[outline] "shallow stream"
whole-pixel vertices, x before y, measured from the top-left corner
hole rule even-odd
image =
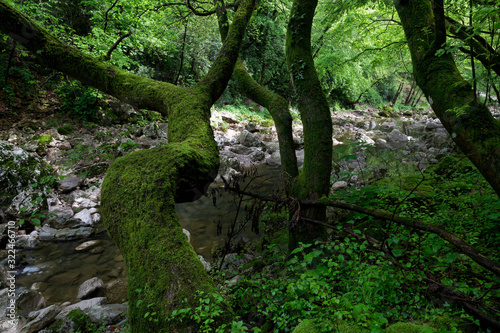
[[[19,273],[17,278],[18,292],[30,288],[40,291],[49,305],[68,301],[77,302],[78,287],[85,281],[93,277],[101,278],[105,284],[114,280],[125,279],[125,264],[122,256],[102,225],[94,237],[88,239],[62,242],[48,242],[42,247],[32,250],[23,250],[21,253],[28,264],[18,269]],[[191,242],[196,252],[210,262],[211,252],[214,245],[222,242],[227,232],[228,225],[233,221],[236,213],[236,197],[232,192],[222,191],[217,195],[215,207],[212,197],[203,197],[194,202],[175,205],[181,226],[189,231],[191,235]],[[262,194],[271,191],[277,187],[280,182],[281,168],[267,165],[261,165],[258,170],[259,178],[254,179],[251,184],[251,189]],[[89,240],[99,240],[100,244],[91,251],[80,252],[75,250],[78,245]],[[257,237],[247,226],[242,236],[248,239]],[[219,219],[221,223],[222,237],[217,236],[217,227]],[[245,214],[240,211],[239,219]],[[216,188],[220,185],[213,184],[212,188]]]

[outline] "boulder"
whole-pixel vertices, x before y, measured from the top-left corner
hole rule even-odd
[[[393,129],[387,136],[387,141],[390,147],[394,149],[402,148],[403,147],[407,144],[409,140],[408,136],[404,134],[400,131],[397,129]]]
[[[374,145],[375,144],[374,140],[373,140],[364,133],[360,132],[357,132],[354,137],[354,139],[356,142],[363,143],[370,145]]]
[[[435,121],[430,121],[425,124],[425,130],[428,131],[434,130],[438,128],[444,128],[444,127],[439,120]]]
[[[243,130],[239,137],[239,143],[244,146],[247,147],[262,147],[263,145],[262,141],[256,136],[248,131],[247,130]]]
[[[100,305],[107,303],[107,298],[105,297],[97,297],[95,298],[90,299],[86,300],[83,300],[77,303],[70,305],[66,306],[56,317],[55,319],[57,320],[62,319],[68,315],[71,311],[77,309],[84,310]]]
[[[94,224],[98,224],[101,220],[102,218],[100,214],[99,213],[95,213],[93,214],[92,215],[92,223]]]
[[[27,316],[30,312],[38,310],[44,307],[46,303],[44,298],[41,293],[34,290],[25,290],[20,293],[16,295],[16,305],[18,309],[16,313],[20,316]]]
[[[93,219],[91,213],[89,209],[84,209],[74,215],[74,218],[77,219],[81,220],[83,224],[88,225],[94,224],[93,223]]]
[[[121,279],[116,279],[108,283],[105,288],[104,294],[110,303],[121,303],[127,300],[128,296],[128,287],[127,282],[125,278],[119,278]]]
[[[83,282],[81,286],[79,287],[78,294],[77,298],[82,299],[87,299],[93,296],[98,293],[98,292],[103,290],[104,286],[104,284],[102,280],[96,277],[94,277],[90,279]]]
[[[123,304],[107,304],[95,306],[83,312],[86,312],[90,318],[92,322],[96,323],[102,323],[106,325],[110,325],[118,323],[126,317],[127,311],[127,303]]]
[[[51,214],[44,224],[46,224],[54,228],[58,228],[71,227],[75,226],[75,224],[81,224],[81,221],[70,221],[74,214],[74,213],[71,207],[65,206],[55,205],[57,206],[50,207],[49,210],[50,214]]]
[[[83,227],[72,229],[66,228],[59,230],[50,227],[45,224],[41,229],[39,238],[43,241],[60,241],[73,240],[82,238],[86,238],[93,234],[95,230],[93,227]]]
[[[90,240],[92,241],[87,241],[81,244],[74,249],[77,251],[87,251],[95,247],[101,243],[101,241],[97,240]]]
[[[157,131],[159,138],[164,140],[168,140],[168,123],[159,123],[157,129]],[[165,144],[167,143],[169,142],[165,142]]]
[[[59,191],[62,193],[67,193],[72,191],[76,189],[80,186],[82,182],[82,178],[76,175],[70,175],[60,180]]]
[[[134,108],[130,105],[122,102],[112,102],[108,104],[110,105],[112,113],[115,115],[120,119],[124,121],[128,121],[131,117],[138,115]]]
[[[19,203],[33,200],[38,196],[43,197],[45,192],[50,189],[53,183],[46,181],[55,175],[54,170],[39,157],[29,153],[22,149],[1,141],[0,144],[0,207],[9,207],[15,197],[17,197],[22,192],[22,199],[16,198]],[[34,184],[37,184],[35,188]]]
[[[53,305],[37,311],[33,311],[28,314],[28,323],[22,328],[22,332],[36,332],[48,326],[61,311],[60,307],[56,305]]]
[[[333,191],[341,189],[344,189],[348,187],[348,183],[345,181],[338,181],[334,183],[331,188],[332,188]]]
[[[143,127],[142,131],[144,136],[151,139],[157,139],[158,137],[158,125],[154,122],[153,122]]]
[[[243,155],[250,155],[248,154],[252,153],[252,149],[241,144],[239,144],[229,147],[229,150],[234,153],[236,154]]]
[[[256,150],[250,154],[250,160],[254,162],[258,162],[263,160],[265,157],[265,153],[263,151],[259,150]]]

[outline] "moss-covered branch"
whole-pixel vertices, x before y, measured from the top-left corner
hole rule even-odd
[[[52,35],[38,24],[2,0],[0,4],[0,30],[14,39],[30,51],[46,66],[69,75],[85,84],[96,88],[121,100],[139,107],[159,111],[165,111],[164,101],[167,96],[177,94],[179,88],[171,84],[153,80],[134,75],[98,60],[74,48],[67,45]]]
[[[241,58],[238,58],[233,72],[233,76],[243,93],[249,98],[268,109],[275,123],[280,150],[280,156],[283,170],[289,178],[295,178],[298,174],[297,159],[295,153],[293,138],[292,125],[293,120],[289,111],[288,104],[285,98],[271,91],[258,83],[249,73]],[[222,1],[216,1],[217,14],[220,34],[223,41],[227,38],[229,23],[225,6]]]
[[[202,195],[217,173],[219,165],[218,147],[210,125],[210,107],[219,96],[228,81],[238,55],[244,31],[254,5],[254,0],[245,0],[241,5],[236,15],[235,24],[229,30],[230,37],[226,40],[219,56],[208,73],[208,77],[190,89],[183,89],[168,99],[169,144],[163,147],[136,152],[119,159],[110,166],[103,184],[101,205],[105,225],[125,258],[129,285],[129,317],[133,333],[154,332],[198,332],[200,324],[191,319],[171,320],[172,310],[184,308],[194,309],[200,305],[199,297],[194,291],[198,290],[209,296],[218,291],[205,272],[193,249],[183,234],[175,213],[174,203],[196,200]],[[210,326],[214,328],[233,319],[233,312],[226,304],[222,304],[223,312]],[[156,313],[156,318],[145,317],[145,312]]]
[[[101,206],[104,224],[124,257],[127,269],[129,300],[129,318],[132,333],[159,332],[198,332],[200,324],[193,320],[172,319],[171,314],[174,309],[189,308],[193,309],[200,305],[199,296],[193,291],[198,290],[211,297],[217,290],[182,231],[175,213],[174,203],[195,200],[200,197],[217,174],[219,163],[218,149],[210,124],[210,107],[222,93],[232,73],[239,51],[246,26],[255,5],[255,0],[243,0],[229,31],[229,36],[207,76],[193,88],[180,88],[173,85],[136,76],[106,64],[64,44],[4,1],[0,1],[0,29],[14,38],[31,51],[47,66],[59,70],[124,101],[146,108],[157,110],[169,118],[169,145],[152,149],[135,152],[116,160],[109,168],[102,186]],[[210,325],[214,328],[233,319],[233,312],[226,304],[222,304],[223,313]]]
[[[241,190],[227,185],[226,189],[244,195],[259,199],[264,202],[283,202],[322,207],[333,207],[343,209],[368,215],[381,220],[390,221],[400,225],[423,231],[432,233],[437,235],[456,247],[460,252],[466,254],[474,261],[494,274],[500,277],[500,264],[490,259],[478,251],[472,246],[459,237],[443,228],[433,225],[423,223],[415,219],[397,216],[392,212],[382,210],[363,207],[357,205],[344,202],[325,199],[313,200],[297,200],[293,198],[285,197],[271,197],[257,194]],[[311,220],[311,223],[318,224],[330,228],[337,228],[337,226],[331,225],[321,221]]]
[[[328,194],[329,190],[332,155],[332,126],[330,110],[324,93],[316,72],[311,50],[311,29],[317,0],[295,0],[293,4],[288,25],[286,39],[286,54],[287,62],[298,99],[298,104],[304,129],[304,146],[305,152],[303,170],[292,186],[292,194],[300,199],[315,199]],[[300,220],[290,226],[290,248],[294,248],[298,242],[309,242],[316,239],[325,237],[325,231],[322,227]],[[324,207],[310,207],[306,205],[301,207],[300,215],[311,219],[323,221],[326,219],[326,211]]]
[[[458,70],[451,54],[436,55],[437,50],[441,48],[442,42],[441,38],[445,35],[444,19],[436,22],[434,13],[429,0],[416,0],[412,1],[394,0],[395,4],[403,26],[412,58],[414,73],[417,83],[426,96],[434,111],[454,141],[462,150],[479,170],[498,195],[500,195],[500,125],[484,105],[475,103],[474,93],[470,84],[463,79]]]
[[[242,1],[239,6],[238,9],[230,26],[228,32],[218,56],[207,74],[196,86],[206,86],[212,99],[211,101],[212,105],[219,98],[225,89],[228,82],[232,75],[235,63],[239,56],[239,52],[245,32],[246,25],[252,14],[255,6],[255,1]]]

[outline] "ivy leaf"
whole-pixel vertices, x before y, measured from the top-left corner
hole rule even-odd
[[[458,256],[458,253],[449,253],[447,254],[446,254],[444,258],[444,262],[452,264]]]
[[[404,251],[401,249],[394,249],[393,251],[392,249],[392,253],[395,257],[399,257],[403,255]]]

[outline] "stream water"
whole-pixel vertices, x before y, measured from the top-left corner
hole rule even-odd
[[[17,278],[18,292],[31,288],[41,292],[49,305],[66,301],[77,302],[78,287],[85,281],[93,277],[101,278],[105,284],[114,280],[126,279],[125,262],[119,251],[101,224],[98,234],[89,239],[63,242],[48,243],[44,246],[33,250],[25,250],[20,253],[28,264],[19,269],[19,274]],[[189,231],[191,235],[191,242],[196,252],[209,261],[214,244],[221,243],[229,225],[235,216],[237,199],[233,193],[226,191],[222,191],[217,197],[215,206],[211,197],[203,197],[194,202],[175,205],[181,226]],[[263,165],[258,168],[258,177],[251,182],[251,189],[262,194],[270,191],[279,186],[281,176],[281,168]],[[99,240],[100,244],[91,251],[80,252],[75,250],[77,246],[88,240]],[[248,226],[242,235],[249,239],[257,237]],[[217,226],[220,220],[222,233],[221,237],[217,237]],[[212,184],[215,188],[220,185]],[[245,214],[239,213],[240,218]]]

